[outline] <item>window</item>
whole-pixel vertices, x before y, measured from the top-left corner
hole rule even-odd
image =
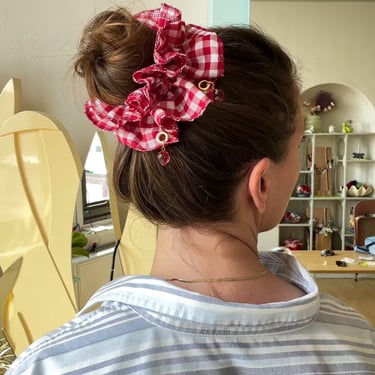
[[[83,223],[87,224],[101,220],[110,219],[111,215],[109,199],[109,192],[107,180],[107,172],[101,143],[98,135],[96,132],[91,144],[85,164],[82,180]]]

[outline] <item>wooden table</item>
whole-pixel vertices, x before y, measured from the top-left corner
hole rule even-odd
[[[310,251],[304,250],[297,251],[293,251],[292,254],[312,273],[354,273],[356,281],[359,273],[375,273],[375,266],[367,265],[360,264],[365,261],[359,258],[361,256],[366,256],[366,254],[361,254],[354,251],[348,251],[334,250],[335,255],[331,256],[321,256],[321,251],[319,250]],[[355,263],[346,262],[347,266],[345,267],[340,267],[336,265],[336,261],[342,260],[344,258],[350,258],[355,260]],[[373,256],[373,261],[375,261],[375,256]]]

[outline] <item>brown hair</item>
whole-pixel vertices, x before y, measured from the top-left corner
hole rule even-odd
[[[190,225],[221,220],[231,220],[233,216],[235,192],[239,183],[252,164],[266,156],[277,163],[282,160],[286,154],[289,139],[294,132],[298,101],[298,81],[294,64],[287,54],[279,45],[256,28],[251,27],[226,27],[213,29],[224,42],[225,76],[216,82],[216,87],[223,90],[225,97],[224,103],[212,102],[201,117],[191,123],[179,122],[179,142],[166,147],[171,156],[169,164],[163,167],[158,162],[156,157],[157,151],[139,152],[119,144],[114,165],[114,185],[120,197],[134,204],[146,218],[154,222],[177,226]],[[135,70],[153,63],[154,32],[136,20],[123,8],[101,13],[88,25],[83,34],[78,55],[74,67],[77,74],[85,79],[89,97],[96,97],[110,104],[121,104],[136,86],[131,77]]]

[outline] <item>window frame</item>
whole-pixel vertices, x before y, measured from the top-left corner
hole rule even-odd
[[[104,200],[96,201],[89,203],[87,200],[86,176],[86,170],[84,170],[82,177],[82,197],[83,219],[83,225],[103,220],[111,219],[111,214],[110,203],[109,198]]]

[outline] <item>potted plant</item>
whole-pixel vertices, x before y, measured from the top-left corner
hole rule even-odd
[[[322,120],[321,122],[320,114],[325,112],[329,112],[334,109],[336,104],[334,99],[331,93],[321,90],[316,96],[313,103],[308,102],[304,102],[304,106],[308,108],[309,112],[305,119],[305,130],[310,133],[316,133],[321,132]]]
[[[72,247],[71,245],[72,251],[72,257],[76,257],[83,256],[89,257],[89,251],[84,247],[87,245],[88,241],[87,236],[86,238],[85,234],[79,231],[73,231],[72,234]]]

